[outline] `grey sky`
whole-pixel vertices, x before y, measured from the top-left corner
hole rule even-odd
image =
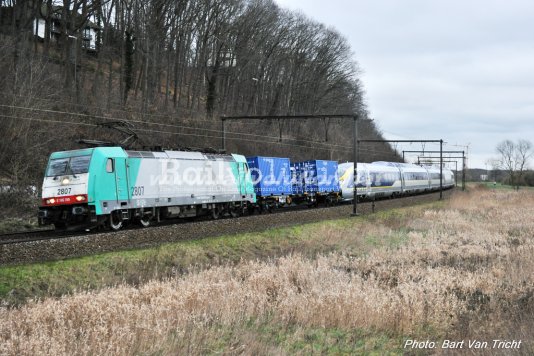
[[[502,140],[524,138],[534,143],[534,2],[526,0],[450,0],[446,1],[418,0],[276,0],[281,7],[300,11],[309,17],[335,29],[349,40],[362,72],[362,78],[366,92],[366,100],[371,114],[388,139],[443,139],[452,145],[469,145],[469,168],[485,168],[485,160],[496,156],[495,147]],[[421,144],[398,146],[399,150],[421,150]],[[449,150],[466,149],[461,147],[447,146]]]

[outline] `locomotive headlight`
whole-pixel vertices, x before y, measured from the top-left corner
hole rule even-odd
[[[47,202],[47,204],[54,204],[55,203],[55,199],[53,197],[52,199],[48,199]]]
[[[83,195],[78,195],[77,197],[76,195],[76,200],[80,202],[85,200],[85,196]]]
[[[68,178],[64,178],[61,183],[63,184],[61,185],[66,185],[70,183],[70,180]]]

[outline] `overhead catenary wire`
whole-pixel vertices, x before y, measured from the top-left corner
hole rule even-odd
[[[0,115],[0,117],[19,120],[18,119],[41,122],[50,123],[57,123],[70,125],[74,125],[94,127],[100,127],[96,124],[86,123],[57,120],[51,119],[47,119],[29,118],[12,116],[4,115]],[[144,129],[140,128],[135,131],[158,133],[173,135],[198,137],[207,138],[213,138],[218,139],[218,136],[213,136],[202,134],[183,133],[149,129]],[[297,144],[287,143],[275,141],[268,141],[265,143],[270,143],[280,145],[298,147],[315,149],[322,150],[331,150],[331,148],[325,147],[320,147],[303,145]],[[241,138],[229,138],[236,140],[252,142],[258,142],[255,140]]]
[[[187,117],[185,118],[181,118],[174,116],[170,114],[160,114],[144,112],[136,112],[128,110],[116,108],[110,108],[109,111],[119,112],[127,114],[133,114],[140,115],[146,117],[157,117],[178,120],[186,122],[186,121],[207,123],[208,124],[217,125],[220,123],[215,120],[210,120]],[[61,103],[72,106],[80,107],[85,109],[90,108],[99,110],[103,107],[94,105],[87,104],[73,103],[69,101],[64,100],[43,98],[39,98],[35,97],[37,98],[32,98],[32,102],[34,100],[50,102],[57,103]],[[177,106],[184,111],[189,111],[198,112],[197,109],[190,108],[180,105]],[[258,125],[254,122],[241,122],[241,124],[254,125]],[[27,98],[28,97],[23,95],[17,94],[11,94],[11,95],[23,98]]]
[[[31,111],[35,111],[47,113],[67,115],[112,121],[120,120],[132,123],[136,123],[166,127],[181,129],[202,131],[222,134],[222,130],[218,129],[213,129],[192,127],[181,125],[160,123],[141,120],[124,119],[115,117],[109,117],[105,116],[71,112],[57,110],[36,108],[31,108],[13,105],[0,104],[0,107],[4,107],[12,109]],[[284,140],[291,141],[303,142],[316,145],[325,145],[329,147],[337,147],[350,149],[352,146],[348,145],[329,143],[321,141],[301,139],[297,138],[286,138],[285,136]],[[257,134],[229,131],[225,131],[226,134],[249,137],[255,137],[263,139],[279,140],[279,136],[268,136]],[[180,134],[186,136],[191,136],[213,138],[221,138],[218,136],[211,136],[203,134],[179,133]],[[282,145],[289,146],[312,148],[316,148],[317,147],[288,143],[277,142]],[[170,132],[165,131],[136,128],[136,131],[153,132],[171,134]],[[363,151],[387,154],[391,154],[391,152],[385,151],[360,149]],[[258,141],[239,138],[242,140],[252,142],[256,142]],[[235,137],[228,137],[235,140]],[[22,118],[28,120],[31,118]]]
[[[17,120],[23,120],[48,123],[61,124],[73,125],[91,127],[97,128],[99,125],[90,123],[67,121],[52,119],[33,118],[23,117],[4,115],[0,114],[0,117]],[[330,151],[345,152],[345,150],[338,149],[330,147],[321,147],[298,144],[275,141],[267,141],[264,143],[286,146],[296,147],[326,151]],[[216,136],[201,134],[183,133],[149,129],[142,129],[136,129],[136,131],[154,133],[158,133],[172,135],[196,137],[219,139],[221,137]],[[361,151],[365,151],[374,154],[382,153],[383,154],[388,154],[391,152],[368,149],[360,149]],[[241,138],[230,137],[227,139],[251,142],[258,142],[256,140]],[[328,143],[303,140],[304,142],[311,143],[318,143],[329,146],[341,146],[339,145],[332,145]]]
[[[158,117],[170,119],[185,121],[190,121],[207,123],[212,124],[217,124],[217,122],[213,120],[209,120],[192,118],[180,118],[173,116],[169,114],[158,114],[143,112],[136,112],[128,110],[115,108],[111,108],[108,110],[116,112],[121,112],[127,114],[135,114],[140,115],[146,117]],[[87,109],[94,109],[101,110],[103,107],[99,106],[87,104],[73,103],[69,101],[56,99],[42,98],[32,98],[32,100],[44,101],[49,102],[66,104],[66,105],[79,107]],[[197,111],[197,110],[180,106],[184,111]],[[14,96],[26,98],[22,95],[17,94],[11,94]]]
[[[86,114],[61,111],[48,109],[30,108],[23,107],[10,105],[6,105],[0,104],[0,107],[7,107],[12,109],[16,109],[32,111],[37,111],[49,113],[62,114],[66,115],[86,117],[94,119],[100,119],[112,121],[120,120],[132,123],[137,123],[177,128],[221,133],[222,131],[219,129],[213,129],[198,127],[193,127],[181,125],[161,123],[141,120],[127,119],[120,118]],[[257,137],[262,138],[267,138],[278,139],[278,137],[272,136],[267,136],[258,134],[244,133],[238,132],[226,131],[226,133],[247,136]],[[323,142],[317,141],[313,141],[313,143],[321,143]],[[289,140],[300,140],[296,139],[286,138]]]

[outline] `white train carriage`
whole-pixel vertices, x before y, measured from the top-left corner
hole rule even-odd
[[[422,192],[440,189],[440,171],[439,167],[431,166],[424,167],[412,164],[393,162],[381,162],[365,163],[358,163],[358,177],[357,181],[358,197],[363,198],[370,199],[414,194]],[[348,162],[339,164],[338,171],[343,200],[353,200],[353,162]],[[444,168],[442,184],[444,189],[452,188],[455,183],[453,172],[448,169]]]
[[[399,168],[389,165],[377,163],[367,164],[368,183],[368,192],[367,197],[372,199],[377,198],[397,196],[402,194],[403,190],[401,173]]]
[[[397,163],[401,172],[402,177],[404,182],[403,187],[403,194],[410,194],[422,192],[431,190],[430,189],[429,174],[427,170],[423,167],[411,164],[403,163]]]
[[[402,182],[400,171],[397,167],[385,164],[371,163],[373,164],[359,163],[357,165],[358,176],[357,183],[358,197],[370,199],[383,197],[387,197],[401,195],[403,191]],[[354,166],[352,162],[339,164],[338,171],[343,200],[352,200],[354,195],[353,190],[354,186],[353,175]]]
[[[431,190],[435,191],[440,189],[440,166],[432,166],[428,165],[423,167],[429,172],[430,188]],[[454,173],[448,168],[442,168],[442,181],[441,183],[444,189],[451,188],[455,183]]]
[[[377,164],[390,166],[397,167],[400,171],[402,182],[403,189],[402,193],[407,195],[431,190],[430,189],[429,175],[428,170],[423,167],[417,165],[405,163],[391,162],[373,162],[373,164]]]
[[[433,190],[439,190],[440,186],[440,168],[435,166],[423,166],[427,171],[429,175],[430,189]],[[443,186],[445,186],[445,181],[443,178]]]

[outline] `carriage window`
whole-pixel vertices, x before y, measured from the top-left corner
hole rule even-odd
[[[114,160],[112,158],[108,158],[106,164],[106,172],[111,173],[115,172],[114,171]]]

